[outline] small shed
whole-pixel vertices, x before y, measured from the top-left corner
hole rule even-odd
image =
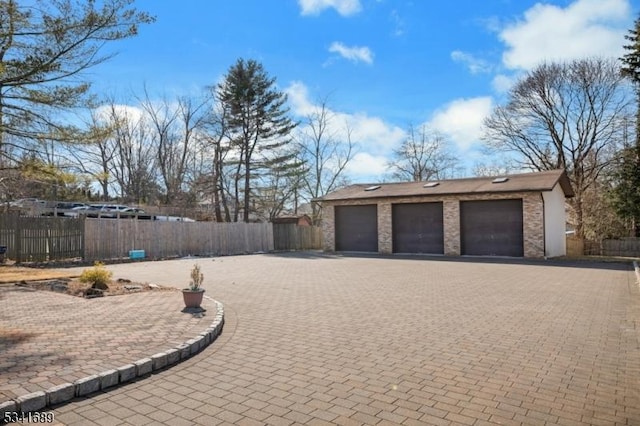
[[[312,226],[312,220],[308,215],[304,214],[302,215],[281,216],[275,218],[270,221],[274,224],[291,224],[301,226]]]
[[[317,200],[322,203],[324,248],[327,251],[397,253],[525,257],[552,257],[566,255],[565,221],[566,223],[565,200],[574,195],[569,179],[564,170],[547,171],[499,176],[444,180],[439,181],[367,184],[355,184],[330,193]]]

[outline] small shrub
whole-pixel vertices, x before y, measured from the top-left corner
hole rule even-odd
[[[88,283],[92,284],[92,287],[106,289],[108,283],[111,279],[113,274],[105,268],[101,262],[95,262],[94,267],[89,269],[85,269],[80,276],[79,281],[83,283]]]
[[[200,266],[196,263],[191,271],[191,280],[189,286],[190,290],[194,291],[199,290],[203,282],[204,277],[202,271],[201,273]]]

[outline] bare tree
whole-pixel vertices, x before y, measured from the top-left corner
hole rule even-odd
[[[157,194],[156,176],[154,172],[155,164],[153,148],[149,138],[148,126],[141,112],[135,115],[130,108],[112,102],[107,105],[104,119],[113,131],[112,138],[109,143],[113,150],[113,156],[110,161],[109,172],[118,188],[120,197],[126,200],[138,202],[150,202]]]
[[[210,196],[213,207],[215,220],[219,222],[231,222],[231,214],[228,204],[228,180],[226,173],[227,156],[231,148],[227,132],[226,109],[221,107],[220,103],[213,103],[207,113],[201,130],[202,134],[199,139],[198,162],[196,181],[197,189],[205,198]],[[215,94],[215,88],[209,88],[212,94]]]
[[[423,181],[435,179],[443,179],[452,175],[457,165],[457,159],[447,150],[447,142],[442,134],[424,125],[417,129],[411,125],[407,132],[407,137],[393,153],[394,159],[388,163],[387,167],[391,170],[394,178],[403,181]]]
[[[340,124],[336,122],[336,116],[329,108],[326,99],[321,101],[315,109],[305,117],[296,138],[300,157],[306,164],[307,171],[302,178],[302,186],[303,196],[308,201],[318,198],[346,183],[344,172],[354,153],[354,146],[351,139],[351,132],[349,128],[339,128]],[[319,224],[321,220],[321,206],[317,203],[312,203],[312,220],[315,225]]]
[[[183,195],[189,165],[194,159],[198,130],[203,126],[205,117],[204,113],[207,100],[197,101],[184,97],[179,99],[175,105],[165,100],[158,103],[153,103],[145,89],[145,98],[142,105],[148,116],[153,132],[152,136],[156,150],[156,160],[158,165],[160,177],[165,188],[165,203],[170,204]]]
[[[91,111],[90,120],[87,126],[91,129],[90,132],[93,136],[86,144],[75,144],[67,150],[69,154],[74,160],[74,168],[82,174],[89,176],[99,184],[102,194],[101,196],[103,200],[109,200],[109,187],[113,180],[110,172],[116,151],[113,137],[114,130],[110,127],[95,109]]]
[[[606,59],[593,58],[576,60],[568,63],[545,63],[525,75],[510,91],[506,105],[497,107],[485,121],[484,139],[487,145],[497,151],[505,151],[513,153],[521,168],[537,170],[566,169],[576,195],[571,201],[575,216],[576,235],[582,238],[584,230],[584,195],[586,190],[593,185],[612,159],[617,145],[622,140],[623,120],[628,116],[629,98],[617,61]]]
[[[475,162],[471,169],[471,176],[484,177],[499,176],[508,174],[517,171],[517,168],[512,165],[510,160],[504,158],[500,159],[493,158],[490,162],[479,161]]]
[[[174,126],[178,118],[178,113],[169,103],[166,99],[160,102],[153,103],[150,98],[145,87],[145,98],[141,101],[141,105],[146,114],[149,126],[149,133],[155,152],[155,160],[158,167],[158,173],[165,187],[164,203],[169,205],[175,194],[174,182],[175,180],[174,173],[179,173],[174,162],[179,161],[178,147],[179,139],[178,135],[174,133]]]

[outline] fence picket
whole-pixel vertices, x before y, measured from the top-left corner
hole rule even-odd
[[[6,257],[21,262],[39,262],[82,257],[87,260],[103,260],[128,257],[130,250],[145,250],[147,258],[158,258],[191,255],[227,255],[284,250],[299,250],[318,249],[322,247],[322,236],[320,228],[284,224],[259,223],[169,222],[117,219],[47,217],[26,217],[13,213],[0,214],[0,245],[7,246]]]
[[[275,250],[299,250],[320,249],[322,246],[322,237],[321,228],[310,226],[300,226],[293,224],[273,224],[273,238]]]
[[[127,257],[129,250],[138,249],[145,250],[147,258],[159,258],[192,255],[228,255],[261,252],[268,252],[274,249],[273,225],[269,223],[228,223],[198,222],[194,223],[124,220],[86,218],[85,223],[85,259],[95,260]]]
[[[5,213],[0,215],[0,245],[7,246],[7,258],[14,259],[18,262],[41,262],[83,257],[84,241],[84,226],[83,219],[58,217],[34,217],[20,216],[16,213]]]

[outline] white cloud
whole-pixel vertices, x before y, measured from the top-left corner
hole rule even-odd
[[[372,117],[364,113],[348,114],[339,112],[338,116],[342,118],[347,124],[351,132],[351,136],[353,141],[359,144],[362,148],[382,155],[387,154],[395,147],[396,147],[405,136],[405,131],[399,127],[388,124],[378,117]]]
[[[388,123],[379,117],[371,116],[364,112],[350,113],[332,110],[326,111],[331,118],[325,133],[338,140],[347,142],[350,137],[357,153],[346,170],[354,180],[370,179],[377,180],[386,170],[386,164],[391,155],[393,149],[398,146],[406,135],[404,130]],[[316,111],[321,107],[309,99],[309,90],[302,82],[294,81],[285,90],[288,96],[292,112],[299,117],[307,116]],[[304,124],[302,124],[298,131],[304,131]]]
[[[328,131],[343,140],[347,141],[347,128],[349,131],[352,142],[363,149],[376,154],[385,155],[398,145],[405,135],[405,131],[399,127],[391,125],[378,117],[371,116],[363,112],[351,113],[329,110],[328,114],[331,118]],[[303,117],[318,111],[320,106],[309,99],[309,91],[305,84],[299,81],[294,81],[285,89],[292,111],[296,116]]]
[[[468,53],[457,50],[451,52],[451,58],[456,62],[464,63],[472,74],[474,74],[490,72],[492,67],[488,62],[482,59],[477,58],[472,55]]]
[[[483,120],[490,114],[493,104],[492,97],[478,97],[467,99],[458,99],[451,102],[442,109],[436,112],[427,124],[430,127],[441,132],[449,137],[458,147],[463,152],[468,150],[475,142],[479,141],[482,133]]]
[[[508,69],[531,69],[546,60],[569,60],[589,56],[610,56],[619,57],[622,53],[623,38],[631,19],[631,9],[628,0],[576,0],[564,9],[555,5],[538,3],[524,13],[524,19],[503,28],[499,35],[500,39],[506,44],[507,48],[502,57],[503,63]]]
[[[333,42],[329,48],[329,52],[338,54],[344,58],[354,62],[364,62],[369,64],[373,64],[373,54],[369,48],[365,47],[355,46],[349,47],[340,42]]]
[[[497,74],[493,79],[491,84],[495,92],[500,93],[507,93],[516,83],[518,81],[517,76],[511,75]]]
[[[390,18],[392,22],[394,25],[394,29],[392,33],[394,36],[398,37],[403,36],[406,32],[406,26],[404,21],[400,16],[397,10],[393,9],[391,13]]]
[[[139,121],[146,115],[144,110],[140,107],[121,104],[115,104],[113,105],[104,105],[97,108],[95,114],[97,119],[103,122],[108,122],[112,119],[114,115],[122,119],[126,118],[130,120],[130,122],[134,123]]]
[[[366,179],[373,181],[379,180],[380,176],[386,173],[388,160],[386,156],[375,156],[365,152],[359,152],[354,157],[347,165],[346,170],[356,181]]]
[[[298,2],[301,9],[301,15],[317,15],[326,9],[331,8],[335,9],[341,16],[347,16],[355,14],[361,11],[362,8],[359,0],[299,0]]]
[[[293,81],[284,91],[287,95],[289,103],[290,103],[293,111],[297,116],[308,116],[317,110],[317,106],[312,103],[309,99],[308,89],[301,81]]]

